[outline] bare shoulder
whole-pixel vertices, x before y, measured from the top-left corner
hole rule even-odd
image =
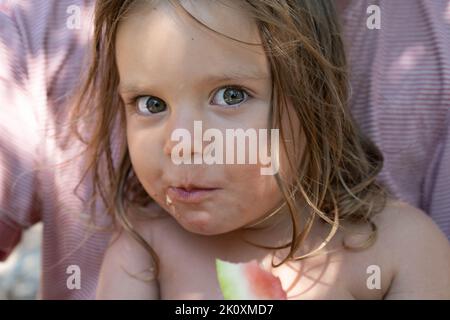
[[[105,253],[100,271],[98,284],[96,294],[96,299],[157,299],[160,297],[159,286],[155,271],[155,265],[151,255],[147,249],[152,247],[153,221],[159,220],[154,217],[143,217],[137,212],[133,212],[129,210],[127,213],[127,218],[122,227],[117,229],[112,236],[110,243]]]
[[[389,200],[384,210],[373,219],[378,229],[378,236],[376,246],[381,255],[390,260],[393,268],[393,279],[385,298],[392,299],[433,298],[450,298],[450,244],[442,232],[426,213],[402,201]]]
[[[443,253],[450,251],[450,246],[448,240],[439,228],[425,212],[402,201],[396,200],[389,200],[384,210],[373,218],[373,220],[377,226],[379,235],[378,239],[381,245],[389,245],[394,249],[399,249],[403,252],[408,249],[403,246],[407,243],[409,248],[414,245],[418,248],[424,246],[432,247],[436,249],[441,249]]]
[[[154,265],[159,263],[152,258],[159,259],[160,247],[162,234],[166,235],[166,240],[171,238],[170,234],[173,234],[168,227],[170,225],[169,220],[172,220],[169,215],[157,205],[145,208],[129,208],[126,213],[126,216],[113,236],[108,251],[122,260],[123,265],[129,273],[133,273],[142,272],[142,270],[154,270]]]

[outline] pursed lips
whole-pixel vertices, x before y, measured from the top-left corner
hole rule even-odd
[[[189,185],[183,185],[169,186],[167,189],[167,195],[173,203],[174,202],[190,203],[192,204],[201,202],[205,200],[219,190],[220,188],[201,185],[187,184]]]

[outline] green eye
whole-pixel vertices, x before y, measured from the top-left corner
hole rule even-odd
[[[145,115],[146,114],[154,114],[162,112],[166,110],[167,108],[165,102],[158,98],[150,96],[142,96],[144,97],[139,97],[137,100],[137,106],[138,112]]]
[[[245,90],[239,88],[233,87],[226,87],[217,91],[217,93],[214,98],[213,103],[218,105],[227,106],[236,106],[242,103],[249,95]]]

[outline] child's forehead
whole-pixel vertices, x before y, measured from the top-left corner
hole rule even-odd
[[[183,30],[187,32],[192,30],[193,28],[201,30],[206,37],[206,33],[215,33],[200,24],[203,24],[212,29],[227,36],[244,42],[253,43],[260,43],[258,29],[256,23],[249,14],[247,9],[243,5],[244,1],[222,0],[175,0],[171,1],[167,0],[136,1],[124,20],[141,19],[149,20],[167,23],[170,21],[176,24]],[[196,19],[188,16],[191,15]]]
[[[125,87],[135,87],[139,84],[145,83],[149,85],[151,81],[161,84],[171,81],[175,78],[181,81],[204,82],[211,82],[207,77],[233,76],[237,74],[267,80],[270,76],[267,60],[262,46],[246,45],[217,34],[198,26],[196,22],[189,19],[179,19],[181,13],[175,12],[170,5],[156,6],[156,10],[150,6],[145,10],[140,10],[122,22],[117,35],[116,57],[122,85],[126,83]],[[199,17],[198,13],[203,10],[197,5],[196,12],[192,12],[197,19],[208,20],[213,18],[213,14],[223,14],[220,12],[203,12],[203,16]],[[250,39],[249,43],[261,43],[257,30]],[[221,17],[221,25],[229,21],[226,15]],[[204,23],[215,30],[218,25],[217,21],[211,27],[206,20]],[[228,30],[216,30],[230,36]],[[212,3],[219,3],[219,1],[208,1]],[[242,32],[238,39],[242,39]],[[247,30],[249,35],[252,30]],[[152,75],[157,74],[157,79]],[[209,4],[207,8],[213,6]]]

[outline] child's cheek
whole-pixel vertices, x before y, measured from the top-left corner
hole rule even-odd
[[[156,135],[152,133],[150,129],[143,129],[136,126],[132,129],[128,129],[127,134],[128,148],[133,169],[137,177],[151,197],[150,192],[154,194],[154,190],[147,189],[150,187],[154,188],[157,184],[158,177],[160,177],[162,168],[161,167],[162,148],[160,146]]]
[[[239,216],[243,225],[265,214],[278,205],[282,198],[275,177],[271,175],[261,175],[260,169],[260,165],[234,165],[227,167],[227,179],[230,183],[231,188],[235,196],[233,200],[235,204],[239,204],[240,212]]]

